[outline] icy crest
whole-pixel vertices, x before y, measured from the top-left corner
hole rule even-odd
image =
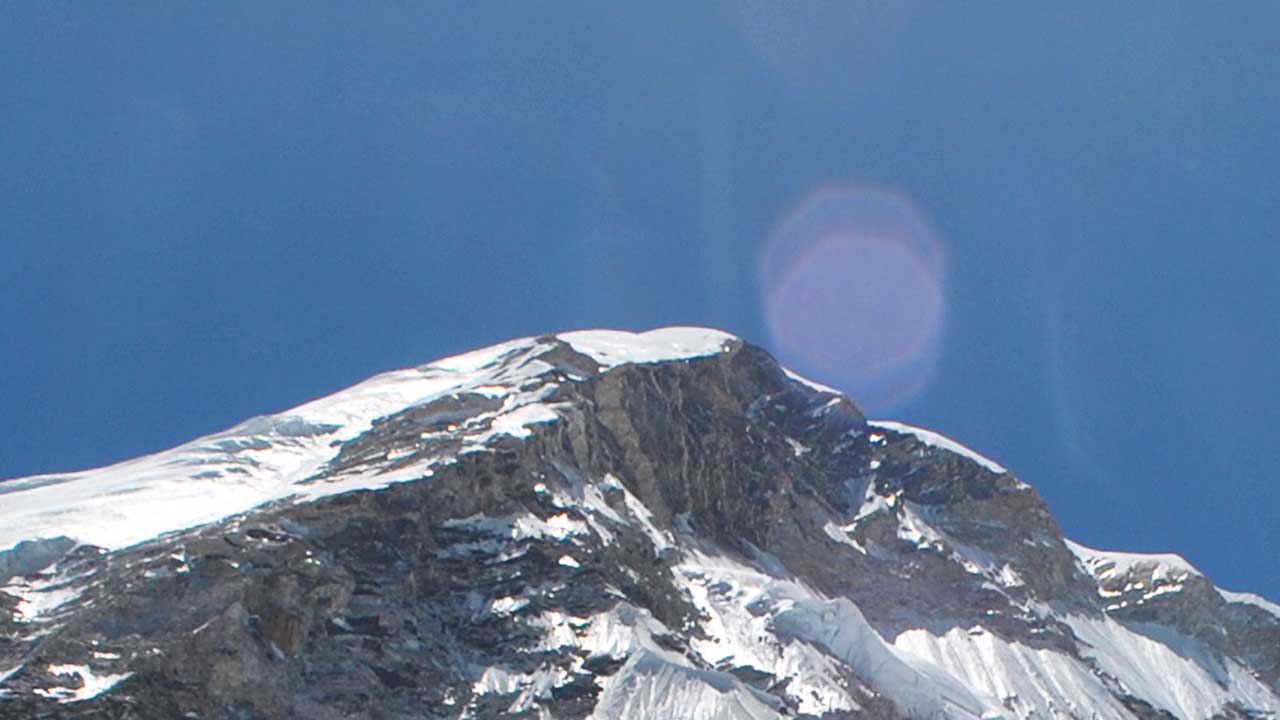
[[[1219,588],[1218,592],[1227,602],[1250,605],[1260,608],[1279,618],[1280,618],[1280,606],[1258,595],[1252,593],[1228,591]]]
[[[1157,579],[1175,579],[1192,575],[1201,576],[1200,572],[1181,556],[1169,553],[1157,554],[1131,553],[1099,550],[1085,546],[1070,540],[1066,540],[1067,545],[1093,577],[1102,580],[1125,577],[1135,571],[1149,572]]]
[[[377,419],[454,394],[467,392],[504,399],[500,411],[474,418],[485,421],[480,431],[463,438],[470,448],[480,448],[496,436],[528,437],[530,425],[556,420],[555,407],[542,403],[539,391],[554,384],[535,380],[555,375],[555,367],[536,358],[554,345],[542,339],[524,338],[432,362],[423,366],[386,372],[346,389],[277,414],[254,418],[231,428],[158,453],[91,470],[11,479],[0,484],[0,553],[23,540],[61,536],[113,550],[133,545],[163,534],[209,523],[269,502],[290,498],[302,501],[431,476],[433,466],[453,461],[445,457],[407,466],[366,468],[314,481],[338,455],[341,446],[369,430]],[[635,333],[611,330],[568,332],[558,337],[605,366],[678,360],[721,352],[738,340],[723,332],[700,328],[678,327]]]
[[[910,434],[926,445],[946,450],[969,459],[995,474],[1003,474],[1008,472],[1003,466],[959,443],[936,432],[894,421],[878,420],[867,422],[870,426],[902,434]]]
[[[716,330],[697,327],[667,327],[641,333],[613,330],[591,330],[560,333],[557,337],[567,342],[577,351],[590,356],[603,366],[611,367],[627,363],[649,363],[684,359],[715,354],[740,341],[735,336]]]

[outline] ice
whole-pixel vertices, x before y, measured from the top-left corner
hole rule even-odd
[[[1064,654],[1047,649],[1037,649],[1004,640],[978,627],[967,629],[953,628],[940,637],[921,628],[902,632],[894,641],[895,647],[936,664],[965,685],[997,699],[1022,717],[1055,717],[1054,709],[1067,712],[1073,717],[1125,718],[1131,716],[1088,667]]]
[[[1000,702],[965,685],[934,663],[903,652],[884,641],[866,621],[857,607],[846,598],[825,599],[796,584],[779,583],[770,588],[773,602],[785,608],[774,617],[774,624],[779,634],[810,642],[850,667],[862,678],[867,680],[909,717],[985,718],[1001,717]]]
[[[1130,692],[1181,718],[1200,720],[1215,716],[1227,702],[1234,700],[1253,710],[1265,713],[1280,713],[1280,699],[1247,671],[1230,659],[1225,662],[1223,679],[1196,659],[1208,653],[1196,641],[1178,636],[1171,630],[1163,630],[1160,640],[1135,631],[1109,618],[1090,618],[1082,616],[1069,616],[1064,619],[1079,639],[1084,642],[1086,655],[1092,657],[1101,670],[1116,678]]]
[[[1080,640],[1084,654],[1123,689],[1183,719],[1201,720],[1215,716],[1232,699],[1262,713],[1275,712],[1280,705],[1280,699],[1234,661],[1221,662],[1206,647],[1167,628],[1152,625],[1139,632],[1111,619],[1071,615],[1063,618]],[[967,687],[996,698],[1023,717],[1052,716],[1055,708],[1074,717],[1130,717],[1108,683],[1087,665],[1066,654],[1046,648],[1034,648],[1005,640],[979,626],[967,629],[953,628],[939,637],[922,628],[905,631],[894,640],[895,647],[936,664]]]
[[[628,363],[648,363],[684,359],[717,354],[739,341],[736,337],[718,330],[698,327],[667,327],[640,333],[615,330],[590,330],[561,333],[556,336],[569,343],[575,350],[591,357],[606,368]]]
[[[846,665],[912,717],[982,718],[985,713],[999,713],[999,705],[993,700],[974,693],[930,662],[900,652],[881,638],[852,603],[844,598],[829,599],[800,584],[771,576],[727,557],[690,551],[674,570],[677,581],[706,619],[702,625],[707,637],[693,639],[693,647],[709,664],[728,663],[755,668],[789,681],[787,693],[805,700],[804,711],[816,715],[859,707],[834,663]]]
[[[766,590],[776,581],[771,576],[727,557],[690,551],[672,573],[676,581],[705,618],[702,624],[705,635],[691,638],[691,646],[709,665],[750,667],[768,673],[787,683],[787,694],[799,699],[801,711],[818,716],[830,711],[854,710],[859,707],[849,690],[842,674],[829,657],[805,642],[781,642],[773,635],[771,615],[753,610],[753,604],[765,597]]]

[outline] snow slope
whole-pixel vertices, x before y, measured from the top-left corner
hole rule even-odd
[[[547,343],[535,338],[524,338],[437,361],[421,367],[387,372],[331,395],[273,415],[255,418],[227,430],[158,453],[101,468],[72,473],[17,478],[0,483],[0,551],[24,540],[64,536],[109,549],[119,549],[171,532],[212,522],[272,501],[291,498],[301,501],[430,476],[430,464],[386,473],[331,477],[320,483],[309,483],[337,456],[342,444],[361,435],[379,418],[459,392],[480,392],[503,398],[506,405],[471,440],[479,445],[499,434],[520,435],[527,424],[555,420],[554,409],[538,404],[533,392],[519,390],[528,382],[552,373],[553,367],[535,360]],[[675,360],[717,353],[737,338],[716,330],[678,326],[641,333],[608,330],[567,332],[559,337],[605,366]]]

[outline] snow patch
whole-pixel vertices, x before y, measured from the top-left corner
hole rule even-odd
[[[553,689],[566,683],[569,679],[568,673],[558,668],[545,668],[529,673],[517,673],[501,667],[487,667],[473,685],[472,692],[476,695],[485,695],[495,693],[503,695],[517,693],[516,697],[508,707],[506,712],[515,714],[527,712],[533,708],[536,700],[551,698]]]
[[[69,577],[64,574],[54,574],[48,577],[26,578],[13,579],[9,584],[0,587],[0,591],[17,598],[15,620],[24,623],[32,623],[52,616],[63,606],[79,597],[84,589],[76,583],[84,577]]]
[[[912,629],[899,634],[894,640],[894,647],[936,664],[965,685],[998,700],[1020,717],[1059,717],[1056,713],[1066,712],[1072,717],[1122,718],[1131,716],[1088,667],[1061,653],[1046,649],[1036,649],[1017,643],[1008,642],[978,626],[969,629],[953,628],[940,637],[922,629]]]
[[[657,717],[666,720],[778,720],[783,717],[770,697],[752,690],[728,674],[688,666],[673,659],[670,654],[646,649],[631,655],[621,669],[604,680],[602,692],[590,720],[652,720]]]
[[[558,421],[559,416],[550,406],[539,403],[530,403],[516,408],[493,418],[489,431],[469,441],[476,444],[482,444],[490,438],[500,434],[504,434],[519,438],[527,438],[533,434],[528,425]]]
[[[1097,550],[1066,539],[1067,546],[1092,576],[1100,580],[1126,577],[1136,570],[1150,572],[1152,580],[1158,581],[1183,579],[1189,576],[1203,576],[1198,570],[1181,556],[1169,553],[1155,554],[1131,553]]]
[[[1280,606],[1258,595],[1250,593],[1229,591],[1219,588],[1218,593],[1228,602],[1252,605],[1267,611],[1280,619]]]
[[[1204,661],[1211,654],[1196,641],[1179,636],[1171,630],[1160,628],[1160,640],[1134,630],[1111,619],[1068,616],[1063,619],[1083,643],[1084,654],[1094,659],[1100,669],[1116,679],[1127,691],[1180,718],[1200,720],[1215,716],[1227,702],[1235,701],[1257,711],[1280,712],[1280,699],[1249,672],[1230,659],[1220,665]]]
[[[783,366],[783,371],[788,378],[809,388],[823,394],[830,394],[844,397],[844,393],[831,387],[806,378]]]
[[[734,336],[718,330],[698,327],[668,327],[637,333],[615,330],[589,330],[561,333],[556,336],[571,345],[574,350],[589,356],[607,368],[629,363],[650,363],[686,359],[717,354],[724,351],[740,340]]]
[[[503,411],[464,418],[483,428],[477,436],[462,436],[469,448],[499,434],[528,438],[530,425],[557,419],[554,407],[542,402],[556,384],[529,382],[557,370],[536,356],[551,346],[533,339],[520,339],[421,366],[380,374],[349,388],[274,415],[256,417],[231,428],[161,452],[100,468],[65,474],[26,477],[0,482],[0,552],[24,540],[65,536],[114,551],[169,533],[213,522],[269,502],[290,498],[302,503],[341,493],[382,488],[388,484],[429,478],[432,465],[453,462],[455,458],[434,458],[403,468],[396,468],[418,450],[400,446],[376,461],[338,474],[328,468],[346,443],[369,431],[378,419],[452,395],[471,394],[504,399]]]
[[[974,691],[934,663],[903,652],[885,642],[867,622],[856,606],[846,598],[824,599],[794,583],[778,583],[771,590],[771,599],[782,610],[775,615],[774,624],[779,634],[811,642],[850,667],[910,717],[979,718],[1004,717],[998,700]]]
[[[925,429],[893,421],[876,420],[868,421],[868,425],[900,434],[907,434],[915,436],[922,443],[929,446],[949,451],[969,459],[995,474],[1004,474],[1008,472],[1005,468],[992,460],[953,440],[935,432]]]
[[[849,530],[840,526],[833,522],[827,522],[823,527],[824,533],[833,540],[842,544],[848,545],[864,555],[868,554],[866,549],[849,535]]]
[[[627,509],[634,518],[639,521],[642,529],[650,539],[654,547],[655,555],[673,546],[673,540],[669,532],[660,529],[653,523],[653,515],[649,508],[620,483],[616,483],[624,494],[624,502]]]
[[[62,703],[78,702],[91,699],[108,691],[121,682],[132,676],[132,673],[95,675],[87,665],[49,665],[49,671],[55,675],[66,676],[78,676],[81,682],[80,688],[55,687],[51,688],[38,688],[33,692],[43,697],[56,699]]]
[[[811,448],[790,437],[785,438],[785,439],[792,451],[794,457],[799,457],[812,451]]]

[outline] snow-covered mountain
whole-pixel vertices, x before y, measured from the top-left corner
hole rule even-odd
[[[763,351],[722,332],[672,327],[643,334],[593,330],[527,339],[379,376],[334,395],[160,453],[101,469],[0,482],[0,718],[638,718],[719,720],[791,718],[1270,718],[1280,713],[1280,608],[1260,597],[1221,590],[1178,556],[1109,553],[1066,541],[1036,492],[994,462],[936,433],[896,423],[868,421],[846,396],[788,373]]]

